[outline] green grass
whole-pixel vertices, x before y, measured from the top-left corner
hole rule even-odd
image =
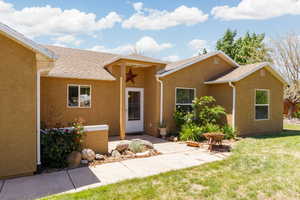
[[[288,125],[284,127],[288,129],[279,134],[267,137],[253,138],[249,138],[242,140],[235,145],[232,156],[224,160],[211,163],[187,169],[174,171],[146,178],[129,180],[97,188],[76,193],[44,198],[51,200],[78,200],[84,199],[95,200],[122,199],[126,200],[135,199],[184,199],[188,200],[193,199],[218,199],[222,200],[231,199],[276,199],[280,200],[295,199],[300,199],[300,130],[300,126],[292,126]]]

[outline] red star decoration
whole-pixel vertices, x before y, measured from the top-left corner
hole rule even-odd
[[[135,83],[134,78],[137,77],[137,74],[133,74],[132,70],[130,68],[128,73],[126,73],[126,82],[129,82],[130,81],[134,84]]]

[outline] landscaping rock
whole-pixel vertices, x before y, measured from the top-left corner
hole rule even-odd
[[[91,162],[91,161],[95,160],[96,155],[94,151],[90,149],[83,149],[81,155],[82,153],[82,159],[87,160]]]
[[[117,151],[122,152],[128,149],[129,147],[130,141],[124,141],[120,142],[118,145],[117,143],[116,149]]]
[[[104,160],[105,158],[105,156],[100,154],[96,154],[95,157],[96,160]]]
[[[148,151],[137,153],[134,155],[138,158],[147,157],[151,156],[151,153],[148,149]]]
[[[152,143],[146,140],[140,140],[140,141],[145,148],[148,149],[154,149],[154,147]]]
[[[74,168],[79,166],[81,161],[81,157],[82,157],[80,152],[74,151],[70,153],[67,158],[68,166],[70,168]]]
[[[115,158],[117,158],[121,157],[121,155],[119,151],[118,150],[114,150],[111,152],[111,156]]]
[[[133,139],[129,145],[129,150],[135,153],[138,153],[143,152],[150,149],[153,149],[154,147],[152,143],[148,141],[139,139],[134,139],[134,141]]]
[[[88,164],[88,160],[81,160],[81,164]]]

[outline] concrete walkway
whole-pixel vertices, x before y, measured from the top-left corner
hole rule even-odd
[[[194,166],[209,162],[223,159],[229,155],[229,153],[211,153],[204,149],[189,147],[181,143],[175,143],[144,135],[137,137],[153,142],[156,149],[157,149],[164,154],[152,157],[135,159],[128,160],[100,165],[93,167],[86,167],[63,171],[26,177],[4,180],[0,180],[0,200],[21,200],[34,199],[54,194],[69,192],[73,192],[117,182],[122,180],[153,175],[172,170],[180,169]],[[112,148],[119,142],[115,137],[110,139],[114,141],[110,142],[109,147]],[[130,139],[136,138],[136,136],[132,136],[127,138]]]

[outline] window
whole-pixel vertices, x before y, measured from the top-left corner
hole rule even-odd
[[[269,118],[269,90],[263,89],[257,89],[255,92],[255,120],[268,120]]]
[[[91,88],[90,86],[82,85],[68,85],[68,106],[70,107],[89,108],[91,107]]]
[[[196,88],[176,88],[176,110],[185,111],[183,112],[188,112],[192,111],[192,103],[195,97],[196,90],[194,89]]]

